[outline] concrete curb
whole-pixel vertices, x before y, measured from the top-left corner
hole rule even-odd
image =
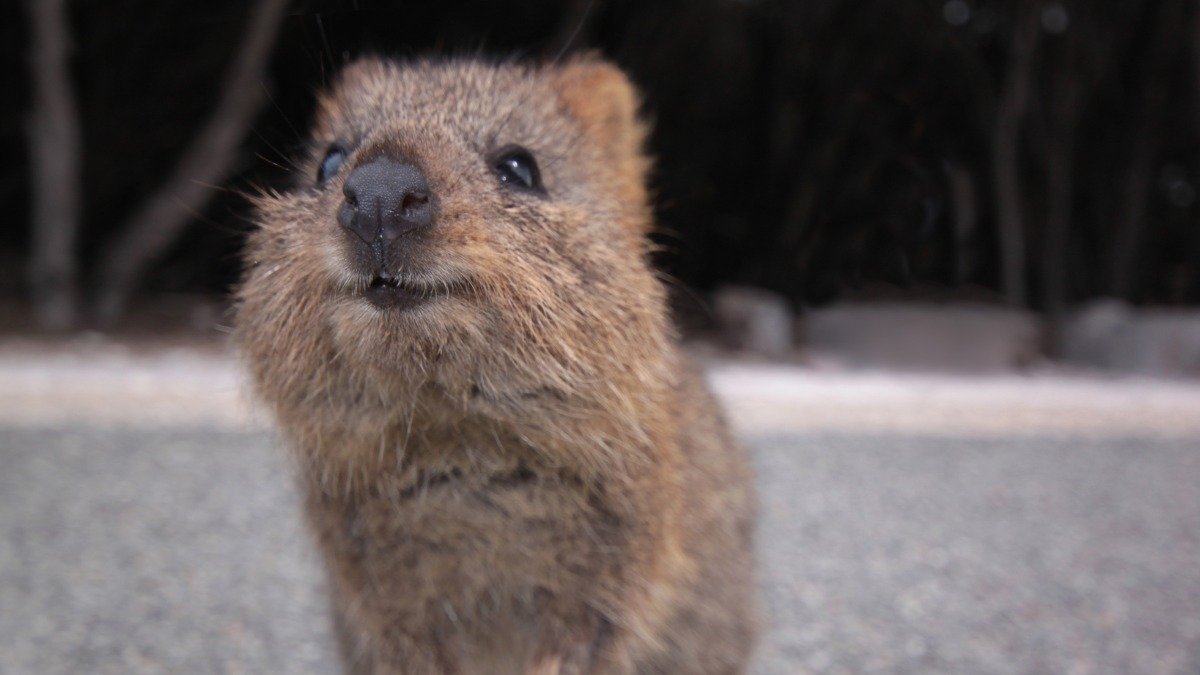
[[[708,376],[740,434],[760,434],[843,430],[856,432],[997,435],[1058,433],[1100,435],[1200,436],[1200,383],[1142,378],[1105,378],[1056,374],[963,376],[880,372],[833,372],[768,364],[758,365],[716,361],[707,365]],[[270,418],[256,402],[233,353],[226,349],[173,348],[135,352],[120,345],[45,348],[0,345],[0,424],[25,428],[80,424],[103,427],[151,428],[177,426],[208,426],[238,430],[269,429]]]

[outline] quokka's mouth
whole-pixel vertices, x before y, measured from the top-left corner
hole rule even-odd
[[[421,305],[438,297],[448,295],[451,289],[450,285],[423,283],[405,280],[386,274],[374,276],[363,292],[363,297],[374,306],[381,309],[407,310]]]

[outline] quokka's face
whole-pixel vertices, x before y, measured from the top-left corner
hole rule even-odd
[[[398,63],[368,59],[349,66],[321,101],[306,162],[294,190],[258,199],[260,230],[251,237],[242,302],[261,321],[295,324],[300,316],[310,331],[327,331],[339,355],[386,370],[464,368],[485,387],[513,363],[539,363],[586,372],[601,371],[618,343],[605,335],[625,335],[661,312],[661,291],[646,263],[648,211],[644,186],[646,163],[641,153],[642,133],[632,89],[617,69],[592,59],[539,68],[512,65],[490,66],[475,61]]]

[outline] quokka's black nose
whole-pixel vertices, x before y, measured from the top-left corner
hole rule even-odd
[[[343,189],[345,200],[338,213],[338,223],[370,246],[379,240],[386,244],[409,233],[430,227],[433,222],[433,209],[428,183],[424,175],[416,167],[384,156],[355,167],[345,181]]]

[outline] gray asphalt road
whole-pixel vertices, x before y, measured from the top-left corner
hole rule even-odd
[[[812,434],[751,439],[762,486],[761,548],[769,630],[761,646],[757,673],[1200,673],[1200,440],[1079,439],[1019,436],[1003,439]],[[326,673],[335,670],[318,569],[301,529],[283,453],[269,435],[198,430],[128,431],[70,430],[0,430],[0,673]]]

